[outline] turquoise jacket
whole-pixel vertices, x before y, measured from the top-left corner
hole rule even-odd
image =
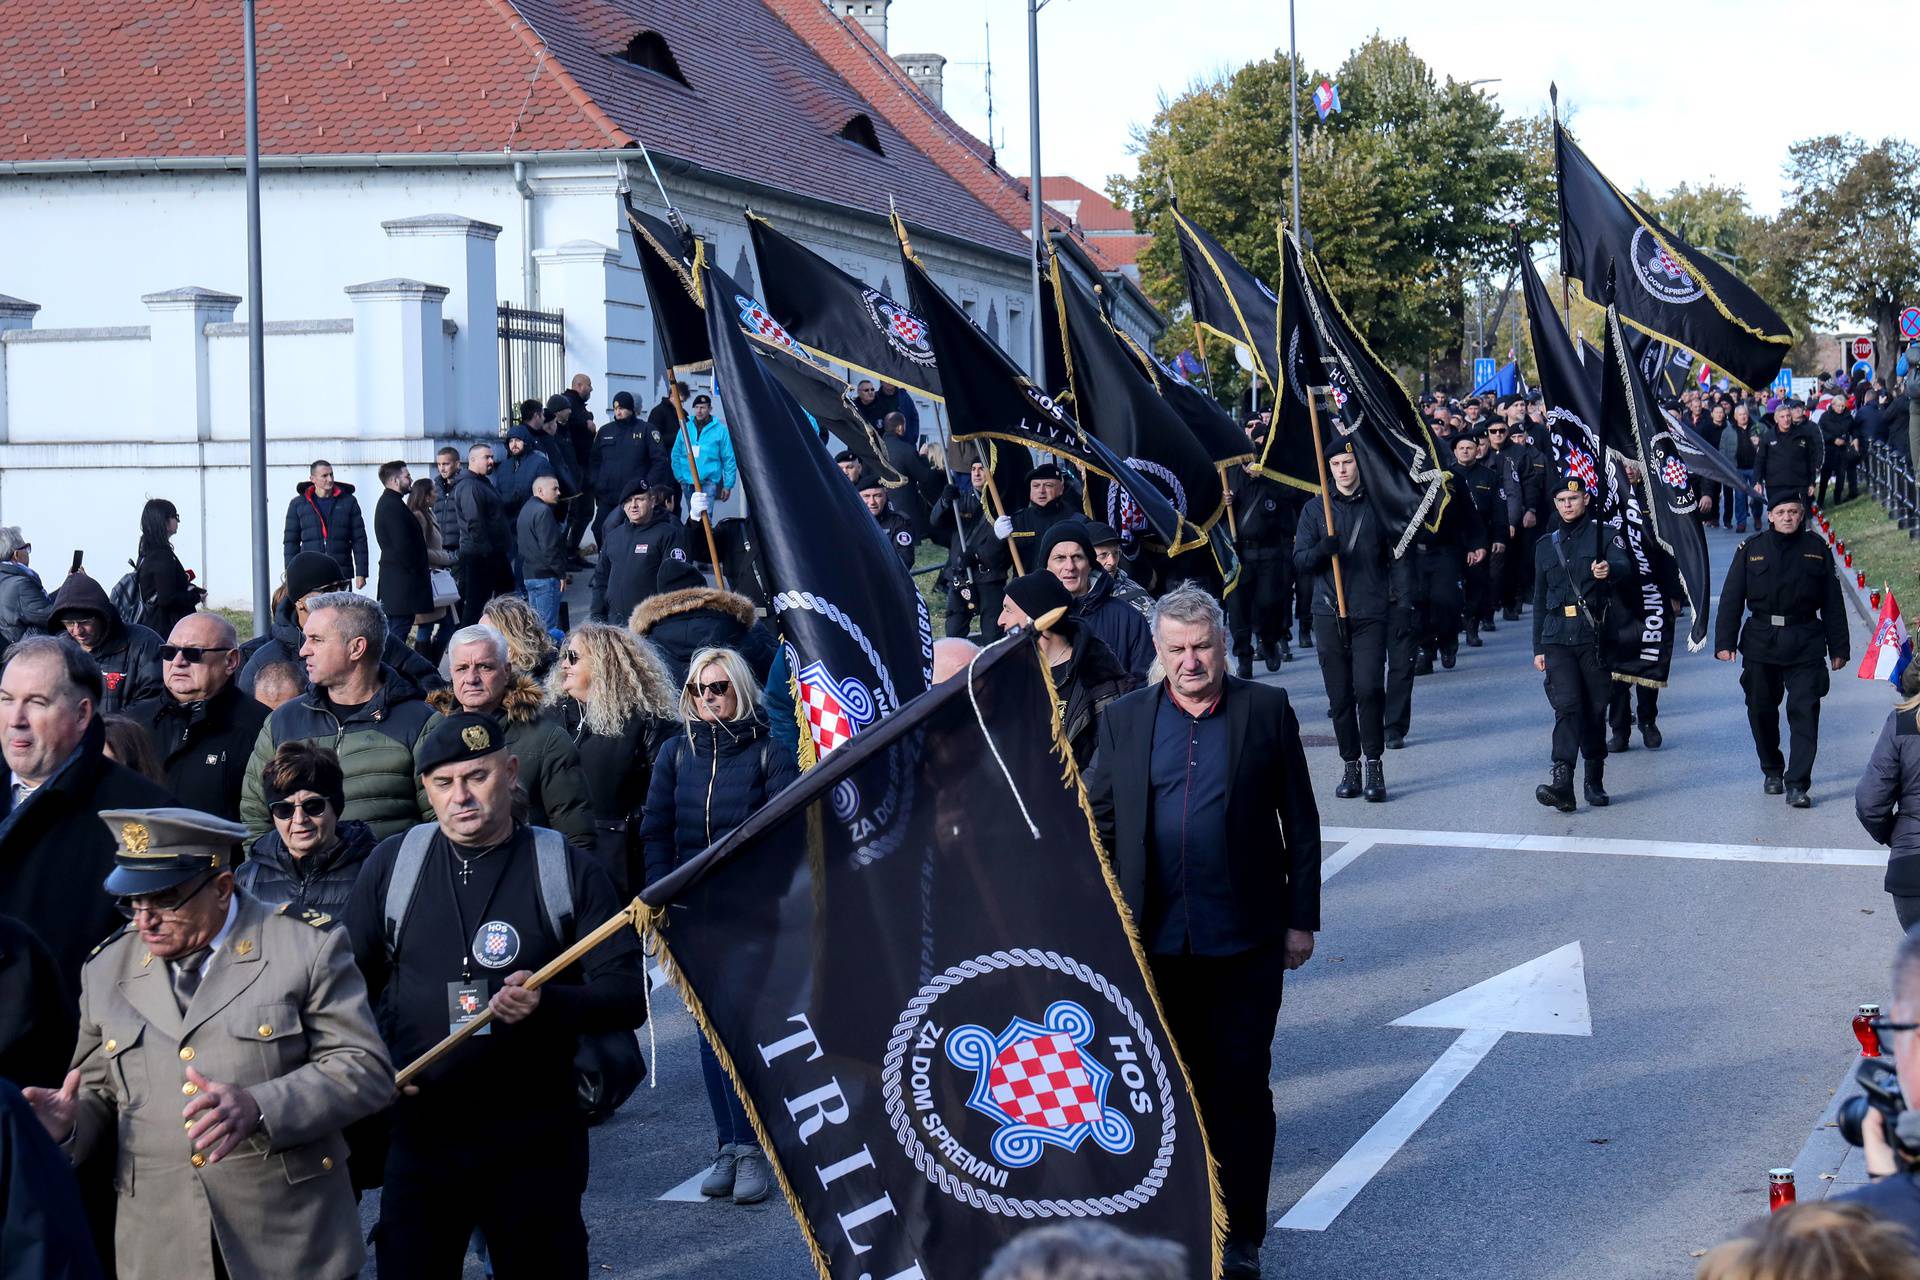
[[[694,441],[699,473],[703,488],[710,493],[723,487],[731,491],[737,487],[737,470],[728,427],[723,420],[716,417],[709,420],[704,428],[696,427],[690,417],[684,425],[682,438],[675,440],[671,453],[673,474],[682,484],[692,486],[693,478],[689,464],[687,440]]]

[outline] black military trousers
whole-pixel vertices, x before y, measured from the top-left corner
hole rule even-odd
[[[1824,661],[1790,664],[1763,663],[1746,657],[1740,682],[1746,693],[1748,718],[1763,774],[1783,773],[1787,788],[1808,789],[1818,745],[1820,701],[1830,687],[1829,671]],[[1787,757],[1783,760],[1780,741],[1779,709],[1784,695],[1790,740]]]
[[[1342,761],[1381,758],[1384,746],[1383,712],[1385,702],[1388,622],[1378,618],[1351,618],[1346,621],[1348,644],[1341,644],[1339,618],[1315,614],[1312,620],[1315,648],[1329,700],[1329,712]]]
[[[1544,645],[1546,668],[1544,685],[1553,713],[1552,762],[1572,765],[1578,755],[1595,764],[1606,757],[1605,735],[1610,676],[1600,661],[1595,645]]]
[[[461,597],[457,610],[460,627],[476,625],[486,604],[497,595],[511,592],[514,586],[512,572],[504,556],[463,558],[457,561],[454,570]]]
[[[1484,624],[1493,622],[1495,612],[1499,604],[1506,568],[1511,553],[1503,548],[1500,552],[1489,551],[1489,555],[1478,565],[1469,569],[1466,586],[1469,616]]]
[[[1154,955],[1149,960],[1169,1030],[1192,1079],[1195,1100],[1216,1163],[1227,1220],[1227,1240],[1259,1245],[1269,1225],[1268,1196],[1276,1133],[1271,1077],[1271,1048],[1281,1005],[1285,968],[1284,945],[1276,943],[1232,956]]]
[[[588,1274],[587,1233],[580,1209],[589,1169],[587,1131],[568,1093],[564,1108],[508,1117],[503,1124],[500,1112],[519,1104],[504,1096],[491,1099],[492,1109],[450,1114],[440,1107],[429,1113],[402,1100],[396,1115],[374,1241],[378,1275],[416,1280],[459,1280],[472,1231],[481,1229],[496,1280],[582,1279]]]
[[[1642,727],[1652,726],[1657,722],[1659,688],[1614,679],[1609,692],[1607,712],[1608,725],[1616,735],[1625,736],[1635,721]],[[1633,703],[1637,703],[1637,716],[1630,715]]]
[[[1534,545],[1538,541],[1540,525],[1536,524],[1533,528],[1519,527],[1507,550],[1504,577],[1501,585],[1500,602],[1504,607],[1517,607],[1530,601],[1534,575]]]
[[[976,579],[969,589],[972,599],[966,599],[959,587],[950,587],[947,592],[945,623],[945,635],[949,638],[964,638],[968,636],[970,624],[977,617],[979,624],[978,644],[986,645],[998,640],[1003,635],[998,621],[1004,601],[1006,583],[1002,581],[981,581]]]
[[[1225,598],[1234,655],[1252,657],[1256,632],[1261,641],[1276,644],[1290,637],[1294,604],[1293,575],[1289,556],[1283,553],[1259,558],[1242,557],[1240,582]]]
[[[1418,647],[1430,653],[1454,653],[1457,649],[1464,605],[1463,576],[1465,572],[1464,553],[1446,548],[1414,553],[1417,557],[1412,567],[1415,581],[1416,626]]]
[[[1414,671],[1420,645],[1417,608],[1413,600],[1389,604],[1387,622],[1386,672],[1383,707],[1383,726],[1386,733],[1404,736],[1410,731],[1411,709],[1415,677]]]

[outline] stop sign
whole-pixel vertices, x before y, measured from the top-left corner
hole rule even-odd
[[[1853,357],[1857,360],[1871,360],[1874,352],[1874,343],[1871,337],[1859,337],[1854,339],[1851,345]]]

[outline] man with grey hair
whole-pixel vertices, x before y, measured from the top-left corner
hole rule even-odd
[[[1136,1237],[1107,1222],[1071,1221],[1033,1227],[998,1249],[981,1280],[1183,1280],[1190,1274],[1185,1248],[1170,1240]]]
[[[1872,1182],[1831,1198],[1858,1204],[1881,1218],[1902,1225],[1920,1246],[1920,1111],[1911,1110],[1920,1100],[1920,927],[1908,932],[1896,949],[1891,972],[1891,996],[1886,1015],[1876,1028],[1884,1054],[1892,1057],[1901,1090],[1909,1109],[1902,1113],[1891,1136],[1879,1112],[1870,1108],[1861,1123],[1865,1166]]]
[[[375,601],[348,591],[315,595],[308,603],[300,654],[309,678],[308,691],[275,710],[257,737],[246,771],[240,808],[241,819],[255,836],[271,827],[261,773],[279,747],[289,741],[316,741],[335,750],[345,777],[347,800],[340,819],[366,821],[379,839],[405,829],[432,813],[413,766],[413,749],[438,719],[418,685],[380,660],[387,629],[385,616]]]
[[[50,621],[54,603],[45,591],[39,576],[30,566],[32,547],[18,526],[0,527],[0,652],[26,636],[43,632]]]
[[[1320,823],[1297,721],[1284,689],[1227,675],[1227,625],[1219,603],[1193,582],[1168,591],[1156,604],[1151,630],[1163,680],[1111,702],[1098,721],[1096,752],[1085,782],[1098,833],[1142,938],[1171,1034],[1192,1076],[1196,1104],[1211,1139],[1228,1220],[1223,1277],[1258,1277],[1276,1125],[1270,1089],[1271,1051],[1285,973],[1309,960],[1320,923]]]

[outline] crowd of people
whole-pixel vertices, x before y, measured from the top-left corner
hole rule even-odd
[[[270,629],[243,641],[173,552],[178,510],[148,501],[131,574],[108,590],[76,564],[49,595],[21,529],[0,527],[0,740],[11,781],[0,801],[0,988],[30,997],[0,1007],[0,1080],[0,1123],[36,1158],[81,1176],[41,1174],[48,1250],[71,1246],[73,1275],[355,1275],[364,1258],[355,1198],[382,1188],[373,1253],[382,1275],[453,1275],[472,1244],[501,1276],[586,1273],[587,1132],[632,1090],[648,981],[637,941],[606,945],[541,987],[527,978],[637,892],[725,836],[799,775],[801,726],[748,527],[730,435],[710,396],[676,384],[644,418],[623,391],[597,426],[584,374],[490,441],[440,449],[419,481],[402,459],[380,466],[374,511],[320,459],[289,501]],[[1414,685],[1528,615],[1554,721],[1543,803],[1572,812],[1577,761],[1587,805],[1604,805],[1607,752],[1662,745],[1656,691],[1610,680],[1595,618],[1627,566],[1617,531],[1589,516],[1586,485],[1554,465],[1538,396],[1423,398],[1422,409],[1449,460],[1446,516],[1397,556],[1348,448],[1332,445],[1324,494],[1246,464],[1227,473],[1240,580],[1229,594],[1199,561],[1155,555],[1085,513],[1084,480],[1068,463],[1039,459],[1003,509],[984,447],[924,439],[910,395],[863,380],[855,404],[885,453],[886,477],[846,450],[836,460],[908,575],[930,575],[945,608],[936,679],[1014,627],[1038,627],[1066,738],[1215,1144],[1227,1221],[1226,1276],[1257,1276],[1274,1139],[1269,1056],[1283,975],[1310,957],[1319,923],[1319,812],[1287,694],[1253,677],[1314,653],[1343,770],[1333,798],[1386,802],[1385,753],[1409,744]],[[1830,557],[1803,523],[1811,500],[1847,501],[1870,442],[1913,447],[1895,424],[1916,389],[1823,383],[1814,403],[1689,390],[1669,408],[1752,483],[1702,495],[1701,519],[1756,533],[1732,562],[1716,624],[1717,657],[1740,655],[1764,789],[1805,805],[1826,675],[1848,655]],[[1861,821],[1896,850],[1887,878],[1903,924],[1920,916],[1920,749],[1918,673],[1862,780]],[[748,1205],[770,1194],[770,1163],[719,1060],[703,1041],[701,1065],[716,1132],[703,1195]],[[1174,1253],[1056,1229],[1011,1248],[994,1275],[1042,1276],[1044,1259],[1094,1247],[1146,1278],[1181,1264]],[[493,1024],[403,1082],[398,1072],[485,1010]],[[1770,1237],[1715,1251],[1731,1277]],[[522,1082],[513,1108],[487,1100],[502,1072]],[[1262,455],[1272,419],[1251,414],[1248,451]],[[585,618],[562,602],[576,577],[588,582]],[[1792,744],[1783,756],[1777,716],[1784,697]]]

